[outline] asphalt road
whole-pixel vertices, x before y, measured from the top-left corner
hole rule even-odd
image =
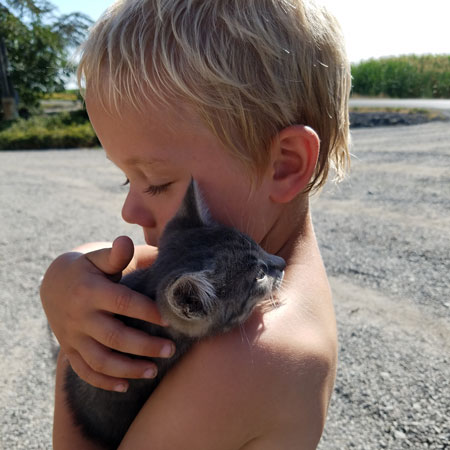
[[[417,126],[362,129],[353,131],[353,170],[349,179],[337,187],[331,185],[313,201],[313,218],[334,294],[339,327],[340,357],[337,381],[320,450],[367,449],[442,449],[450,446],[450,166],[450,125],[443,121]],[[0,152],[0,450],[50,449],[53,393],[53,363],[46,321],[38,296],[39,280],[51,260],[81,242],[112,239],[121,234],[128,234],[138,243],[143,241],[139,230],[124,223],[120,217],[120,207],[126,190],[120,186],[124,178],[98,150]]]
[[[450,99],[393,99],[389,98],[385,99],[371,98],[350,98],[350,107],[364,107],[387,108],[416,108],[440,110],[450,117]]]

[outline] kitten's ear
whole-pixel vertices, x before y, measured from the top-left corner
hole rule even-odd
[[[190,184],[187,190],[180,207],[175,216],[176,219],[181,219],[186,220],[194,226],[208,225],[212,224],[212,222],[208,208],[202,197],[197,184],[192,178]]]
[[[209,314],[213,306],[214,299],[216,298],[214,286],[210,283],[207,275],[207,271],[184,274],[177,279],[166,291],[167,300],[174,312],[183,319],[192,319],[201,318]]]

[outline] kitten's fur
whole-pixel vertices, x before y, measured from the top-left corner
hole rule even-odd
[[[157,260],[151,267],[130,274],[122,279],[121,283],[156,300],[161,315],[170,325],[164,328],[147,322],[120,316],[126,324],[145,331],[152,335],[168,337],[176,343],[176,354],[171,358],[149,358],[158,365],[158,376],[154,379],[129,380],[129,390],[125,393],[110,392],[93,387],[79,378],[69,366],[66,374],[65,389],[69,406],[84,435],[102,444],[107,448],[117,448],[132,421],[166,372],[189,348],[197,339],[224,332],[246,320],[257,303],[268,298],[281,283],[285,263],[282,258],[268,254],[251,239],[239,231],[212,222],[200,198],[194,180],[189,187],[179,211],[166,227],[161,239]]]

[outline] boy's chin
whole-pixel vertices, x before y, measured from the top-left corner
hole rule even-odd
[[[158,241],[159,241],[158,237],[145,232],[145,229],[144,232],[144,237],[146,244],[152,246],[157,247],[158,245]]]

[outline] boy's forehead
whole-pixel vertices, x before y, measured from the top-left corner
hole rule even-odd
[[[146,173],[152,173],[165,174],[183,166],[189,161],[198,161],[210,158],[214,155],[217,160],[222,160],[228,154],[219,139],[200,120],[193,112],[185,108],[176,109],[164,106],[160,111],[153,104],[149,105],[146,111],[140,112],[125,103],[121,111],[109,110],[102,105],[98,95],[86,94],[86,104],[92,124],[106,153],[106,157],[120,167],[137,168]]]
[[[135,166],[138,161],[132,155],[134,146],[136,150],[153,147],[157,156],[146,164],[155,168],[164,164],[164,160],[157,157],[162,154],[166,155],[172,150],[184,148],[187,144],[205,147],[207,142],[209,147],[222,145],[212,131],[204,124],[196,113],[187,105],[161,105],[157,103],[149,103],[144,110],[138,111],[131,105],[124,102],[119,111],[102,103],[98,95],[86,94],[86,106],[92,123],[105,149],[124,147],[130,155],[128,163]]]
[[[201,119],[195,108],[182,99],[172,99],[162,100],[154,94],[146,92],[142,92],[142,97],[138,103],[134,102],[125,95],[120,95],[120,100],[113,101],[109,95],[107,86],[99,90],[92,90],[86,89],[85,98],[86,106],[88,110],[96,110],[103,109],[103,111],[111,116],[128,116],[139,117],[144,120],[154,117],[162,119],[166,124],[188,122],[190,126],[204,127],[204,123]]]

